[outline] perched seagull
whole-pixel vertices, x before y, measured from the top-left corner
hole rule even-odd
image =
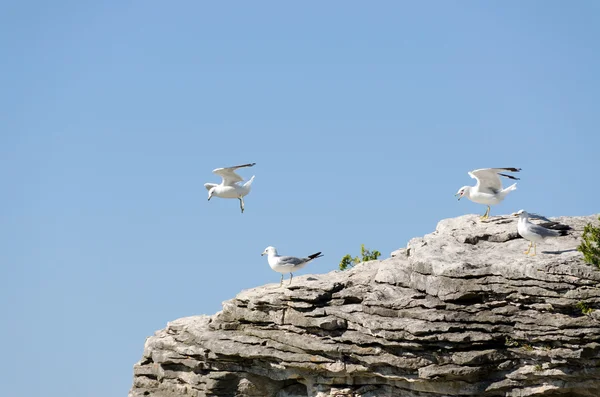
[[[503,190],[500,175],[515,180],[520,179],[511,175],[501,173],[500,171],[519,172],[522,168],[487,168],[485,169],[479,169],[469,172],[468,175],[477,180],[476,186],[463,186],[455,195],[460,200],[463,196],[476,203],[487,205],[487,212],[480,218],[483,220],[489,218],[490,206],[500,203],[510,191],[516,190],[516,183]]]
[[[235,170],[245,167],[252,167],[257,163],[254,163],[222,168],[218,168],[212,171],[214,173],[222,177],[221,184],[207,183],[203,184],[208,191],[208,200],[210,201],[213,195],[222,198],[235,198],[239,199],[240,203],[241,212],[244,213],[244,202],[243,197],[249,193],[251,189],[251,185],[255,177],[254,175],[245,183],[241,185],[238,183],[243,181],[243,178],[236,174]]]
[[[536,248],[537,243],[543,242],[546,238],[551,237],[565,236],[567,234],[566,230],[553,230],[533,223],[529,221],[530,218],[543,220],[548,222],[552,222],[550,220],[540,215],[531,213],[531,214],[523,210],[519,210],[518,212],[511,214],[514,216],[519,216],[518,224],[518,228],[517,228],[519,235],[530,242],[529,248],[524,254],[529,255],[532,245],[534,248],[534,255],[538,254]]]
[[[282,273],[280,285],[282,285],[285,272],[286,273],[290,273],[290,280],[288,285],[291,284],[293,276],[292,272],[300,269],[313,260],[322,256],[321,251],[304,258],[293,257],[289,256],[279,256],[275,247],[269,246],[263,252],[260,256],[268,255],[268,261],[270,268],[277,272]]]

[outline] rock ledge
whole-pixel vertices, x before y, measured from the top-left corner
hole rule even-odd
[[[495,396],[600,396],[600,310],[582,313],[581,307],[600,309],[600,270],[582,262],[582,255],[576,251],[584,225],[589,222],[597,224],[598,216],[557,218],[553,220],[571,226],[570,235],[553,239],[538,247],[538,256],[532,257],[522,254],[529,244],[516,233],[516,217],[494,217],[484,224],[474,214],[441,221],[433,233],[411,240],[406,248],[395,251],[390,259],[362,263],[348,271],[296,277],[290,287],[272,284],[243,291],[235,298],[224,303],[222,311],[212,316],[195,316],[175,320],[146,340],[143,358],[134,367],[134,381],[129,397],[219,396],[255,397]]]

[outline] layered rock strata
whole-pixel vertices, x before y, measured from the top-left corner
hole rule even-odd
[[[600,309],[600,273],[598,269],[582,261],[582,256],[576,249],[586,222],[597,223],[597,217],[562,217],[553,220],[572,227],[569,235],[552,239],[538,247],[537,257],[523,254],[529,244],[516,233],[516,217],[494,217],[482,223],[477,216],[470,215],[441,221],[433,233],[412,240],[388,259],[359,264],[350,270],[296,277],[291,286],[272,284],[243,291],[235,298],[224,303],[222,311],[212,316],[195,316],[175,320],[146,340],[143,358],[134,367],[134,383],[129,397],[219,396],[228,397],[260,397],[489,396],[600,396]]]

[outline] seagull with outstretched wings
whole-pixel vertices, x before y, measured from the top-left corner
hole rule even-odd
[[[463,196],[474,202],[481,204],[487,205],[487,212],[482,216],[482,219],[488,219],[491,205],[495,205],[503,201],[507,194],[516,189],[516,182],[503,190],[500,176],[515,180],[519,180],[519,178],[513,176],[502,172],[519,172],[522,168],[488,168],[473,170],[467,174],[478,181],[475,186],[463,186],[455,195],[460,200]]]
[[[203,184],[208,191],[208,201],[214,196],[222,198],[235,198],[239,199],[240,203],[241,212],[244,213],[244,197],[250,192],[252,183],[255,177],[254,175],[245,183],[241,186],[240,183],[244,179],[234,171],[241,168],[254,166],[257,163],[251,163],[223,168],[217,168],[212,172],[222,177],[221,184],[207,183]]]

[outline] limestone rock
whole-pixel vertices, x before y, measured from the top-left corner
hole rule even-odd
[[[395,251],[390,259],[362,263],[347,271],[334,271],[328,274],[295,277],[291,287],[272,284],[243,291],[236,298],[224,303],[222,311],[212,316],[196,316],[175,320],[146,340],[143,357],[134,367],[134,381],[129,397],[171,397],[178,396],[268,397],[483,396],[600,396],[600,310],[585,314],[577,304],[582,301],[589,308],[600,309],[600,271],[584,262],[576,249],[586,222],[597,223],[597,216],[555,218],[557,222],[571,227],[570,235],[553,239],[538,247],[538,256],[523,255],[528,243],[517,234],[516,217],[492,217],[489,222],[481,222],[477,216],[469,215],[441,221],[433,233],[411,240],[405,248]]]

